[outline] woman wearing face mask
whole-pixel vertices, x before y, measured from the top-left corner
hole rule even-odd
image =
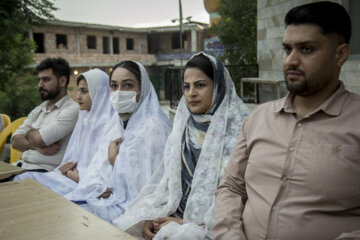
[[[113,70],[110,75],[110,82],[111,100],[112,104],[115,109],[119,114],[124,122],[125,129],[126,128],[128,120],[138,107],[140,98],[141,82],[137,79],[141,79],[140,72],[138,67],[135,62],[129,61],[123,61],[113,67]]]
[[[102,153],[100,161],[94,161],[90,167],[91,171],[85,176],[84,181],[80,183],[76,190],[64,197],[74,201],[86,201],[84,208],[104,219],[111,222],[115,218],[122,214],[130,201],[135,198],[140,190],[150,178],[154,171],[158,166],[162,157],[166,140],[171,130],[171,124],[167,117],[164,113],[159,104],[157,96],[144,67],[140,64],[132,61],[125,61],[114,66],[110,79],[111,99],[112,104],[124,122],[125,129],[123,137],[112,142],[108,148]]]
[[[166,143],[162,164],[136,198],[129,206],[124,214],[113,221],[116,226],[138,238],[153,239],[202,239],[206,237],[214,221],[213,210],[216,189],[232,149],[241,130],[241,126],[244,120],[249,115],[246,107],[236,94],[235,88],[228,72],[221,62],[213,57],[200,52],[188,61],[185,67],[183,78],[183,87],[184,95],[178,106],[172,131]]]
[[[78,90],[77,98],[80,108],[78,119],[72,134],[61,165],[53,171],[45,173],[33,172],[27,172],[16,177],[15,180],[27,178],[33,178],[54,191],[62,195],[66,194],[74,190],[78,183],[86,174],[88,168],[101,143],[109,145],[111,141],[120,137],[123,131],[121,122],[111,126],[113,131],[107,131],[107,123],[113,118],[118,119],[117,113],[114,111],[110,102],[110,92],[108,86],[108,75],[104,72],[98,69],[93,69],[80,75],[77,80]]]

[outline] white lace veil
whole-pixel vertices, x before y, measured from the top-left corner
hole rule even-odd
[[[117,113],[114,111],[110,102],[109,78],[106,73],[98,69],[94,69],[81,74],[87,82],[91,100],[92,100],[92,105],[89,113],[85,110],[79,112],[78,119],[73,131],[64,155],[62,162],[56,170],[47,173],[29,172],[18,176],[18,179],[29,178],[33,178],[44,185],[56,192],[63,195],[71,191],[76,187],[77,183],[67,177],[62,175],[58,169],[62,164],[69,161],[77,163],[77,167],[80,179],[82,179],[86,174],[88,167],[92,160],[99,146],[102,142],[108,143],[118,136],[115,134],[108,134],[105,129],[105,127],[112,117],[117,117]]]
[[[72,200],[86,200],[88,204],[87,209],[106,220],[110,221],[123,213],[129,202],[135,198],[141,189],[150,178],[155,170],[159,165],[161,161],[165,144],[168,136],[171,130],[171,124],[168,118],[160,107],[156,93],[150,81],[147,73],[145,69],[141,64],[137,63],[140,69],[141,75],[141,90],[139,102],[140,104],[129,120],[123,136],[124,142],[120,145],[120,149],[113,168],[109,164],[106,146],[101,154],[101,159],[95,160],[99,166],[90,167],[92,172],[86,176],[84,184],[79,185],[76,191],[66,196],[68,198]],[[112,188],[113,192],[109,198],[105,199],[96,198],[106,190],[106,188]]]
[[[224,70],[224,77],[226,84],[225,96],[215,113],[213,114],[194,173],[191,192],[188,198],[184,215],[184,225],[172,223],[165,226],[160,230],[156,237],[160,239],[199,239],[204,238],[210,228],[213,224],[214,218],[213,206],[217,187],[223,175],[223,170],[230,156],[232,149],[241,130],[242,123],[249,113],[247,108],[237,95],[231,78],[225,67]],[[129,206],[124,215],[114,220],[113,223],[122,230],[126,230],[130,233],[137,237],[142,237],[141,231],[145,220],[150,220],[159,217],[169,216],[175,212],[182,197],[181,176],[181,147],[184,130],[190,116],[190,114],[183,97],[180,102],[177,110],[172,131],[165,146],[164,157],[162,163],[150,180],[133,202]],[[213,57],[199,52],[209,58],[213,65],[215,71],[217,72],[220,62]]]

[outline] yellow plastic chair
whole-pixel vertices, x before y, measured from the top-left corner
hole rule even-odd
[[[5,114],[1,114],[1,116],[3,120],[4,124],[4,128],[6,128],[11,122],[11,120],[9,116]]]
[[[8,137],[11,133],[11,128],[9,125],[2,130],[4,131],[1,131],[0,136],[0,154],[3,151],[6,141]]]
[[[11,144],[10,153],[10,163],[13,163],[19,160],[20,160],[22,152],[15,149],[14,149]],[[10,126],[11,128],[11,137],[12,137],[14,133],[20,125],[22,125],[24,121],[27,117],[23,117],[11,122]]]

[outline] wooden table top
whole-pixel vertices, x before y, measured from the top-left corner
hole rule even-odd
[[[17,181],[0,183],[0,239],[13,240],[29,240],[33,239],[40,240],[76,239],[95,240],[110,240],[114,239],[121,240],[134,240],[135,238],[78,206],[70,201],[50,190],[39,183],[31,179]]]
[[[0,180],[8,178],[11,176],[15,174],[19,174],[25,171],[26,170],[16,166],[14,166],[8,163],[1,161],[0,162]]]

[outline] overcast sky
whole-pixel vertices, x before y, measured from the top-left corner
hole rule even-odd
[[[59,9],[54,12],[55,17],[62,20],[100,24],[121,26],[128,27],[143,27],[162,26],[175,25],[171,21],[171,19],[179,18],[179,5],[178,0],[52,0]],[[209,23],[209,15],[204,6],[203,0],[182,0],[183,17],[192,16],[191,20]]]

